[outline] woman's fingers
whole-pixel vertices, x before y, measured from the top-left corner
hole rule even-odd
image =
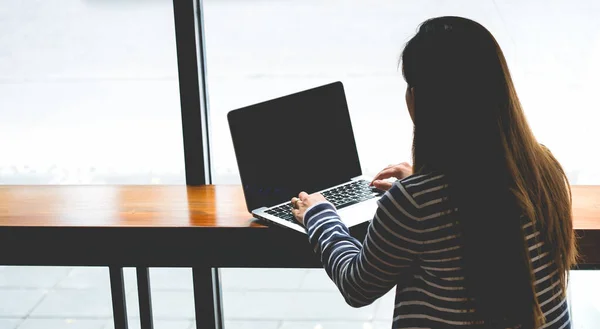
[[[377,188],[378,189],[386,191],[390,189],[391,188],[393,184],[391,182],[380,180],[376,180],[374,181],[373,182],[373,186]]]
[[[380,180],[389,178],[394,177],[398,174],[396,167],[390,167],[392,168],[388,168],[381,171],[374,177],[373,182],[376,180]]]
[[[412,168],[409,163],[404,162],[399,164],[389,166],[385,168],[376,175],[370,185],[376,185],[373,183],[377,180],[381,180],[391,178],[402,179],[408,176],[412,175]]]
[[[298,198],[302,201],[304,201],[309,196],[308,193],[307,193],[303,191],[304,192],[300,192]]]

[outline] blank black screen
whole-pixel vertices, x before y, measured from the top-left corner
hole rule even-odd
[[[229,112],[228,119],[235,151],[248,209],[252,210],[264,206],[269,206],[289,200],[301,191],[310,193],[345,182],[352,178],[362,174],[342,82],[337,82]]]

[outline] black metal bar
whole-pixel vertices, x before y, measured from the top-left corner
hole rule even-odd
[[[140,324],[142,329],[153,329],[153,320],[151,299],[151,295],[149,275],[149,269],[146,267],[136,267],[138,295],[139,302],[140,320]]]
[[[212,271],[213,280],[214,304],[216,323],[218,324],[217,328],[222,329],[224,328],[224,317],[222,299],[222,291],[220,271],[218,268],[213,268]]]
[[[223,329],[223,317],[221,299],[221,292],[219,276],[219,272],[217,268],[201,267],[193,267],[193,278],[195,309],[196,329]]]
[[[209,180],[207,173],[207,161],[205,149],[207,142],[202,116],[204,104],[201,100],[201,93],[199,80],[196,35],[196,26],[194,4],[194,0],[173,0],[174,17],[178,66],[181,111],[186,177],[186,185],[205,185]]]
[[[0,253],[0,264],[7,265],[117,266],[122,267],[194,267],[198,266],[217,267],[322,267],[320,260],[312,251],[306,235],[290,230],[274,228],[223,228],[215,229],[174,227],[170,228],[158,227],[116,227],[112,228],[90,227],[0,227],[0,250],[15,250],[9,253]],[[198,254],[197,250],[208,250]],[[77,249],[73,251],[73,245],[77,245]],[[43,244],[44,248],[35,247]],[[264,252],[270,249],[274,252]]]
[[[196,10],[196,23],[198,43],[197,48],[199,59],[199,71],[200,93],[202,105],[202,112],[203,126],[202,126],[205,138],[205,157],[206,155],[205,168],[207,169],[206,184],[212,184],[212,162],[210,148],[210,126],[210,106],[207,79],[207,60],[205,42],[204,8],[203,4],[203,0],[196,0],[195,4]]]
[[[11,252],[0,252],[0,265],[76,266],[159,267],[196,267],[200,266],[221,268],[236,267],[297,268],[321,268],[322,264],[318,256],[313,252],[306,235],[288,229],[275,227],[267,228],[252,227],[242,228],[221,227],[217,228],[199,227],[52,227],[18,227],[0,226],[0,250],[11,250]],[[577,269],[600,269],[600,230],[577,230],[581,258]],[[200,249],[208,252],[197,253]]]
[[[123,276],[123,268],[114,266],[115,267],[109,267],[111,290],[113,313],[114,325],[115,329],[128,329],[127,314],[125,296],[125,292]]]

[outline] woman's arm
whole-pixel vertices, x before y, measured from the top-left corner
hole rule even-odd
[[[408,212],[417,210],[396,184],[378,201],[378,210],[369,226],[367,235],[363,244],[349,235],[348,229],[341,221],[334,207],[328,203],[317,204],[306,212],[304,219],[310,241],[321,260],[329,276],[337,286],[349,305],[356,307],[368,305],[397,285],[402,283],[404,275],[412,275],[411,268],[421,251],[419,221]]]

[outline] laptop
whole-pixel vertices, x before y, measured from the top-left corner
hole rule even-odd
[[[372,219],[376,211],[378,198],[383,192],[369,186],[371,178],[364,176],[362,172],[343,86],[341,82],[336,82],[228,112],[228,121],[248,211],[257,219],[305,233],[305,228],[297,223],[291,212],[291,199],[303,190],[308,193],[321,192],[327,200],[335,205],[342,220],[349,227],[356,226]]]

